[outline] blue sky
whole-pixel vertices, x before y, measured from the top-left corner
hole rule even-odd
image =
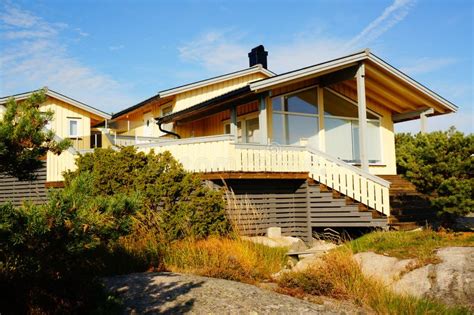
[[[474,7],[472,1],[462,0],[439,1],[435,0],[339,1],[121,1],[0,1],[0,95],[5,96],[47,86],[57,91],[109,112],[116,112],[153,95],[159,90],[248,67],[247,53],[255,45],[264,44],[269,53],[269,68],[277,73],[316,63],[367,47],[379,56],[460,107],[459,113],[429,119],[429,130],[444,129],[452,125],[465,132],[472,132],[474,123],[473,54]],[[417,131],[419,122],[410,122],[397,125],[397,131]]]

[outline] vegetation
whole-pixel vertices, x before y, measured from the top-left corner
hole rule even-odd
[[[52,110],[42,111],[39,106],[46,100],[45,92],[41,91],[33,94],[28,98],[19,102],[10,97],[6,104],[6,110],[2,118],[0,116],[0,173],[16,177],[22,180],[26,180],[34,178],[34,172],[43,166],[42,162],[39,158],[43,157],[49,150],[58,154],[70,146],[70,140],[55,141],[53,132],[45,130],[47,123],[52,120],[53,114]]]
[[[92,153],[85,154],[77,160],[78,170],[66,174],[66,183],[85,172],[92,174],[93,187],[92,196],[111,196],[118,193],[128,194],[140,194],[142,213],[160,211],[159,219],[153,221],[159,225],[161,235],[166,242],[187,237],[202,238],[212,235],[226,235],[230,230],[230,225],[226,219],[222,192],[211,189],[203,184],[198,175],[187,172],[183,169],[182,165],[173,158],[169,152],[155,154],[152,150],[148,155],[141,152],[137,153],[134,147],[126,147],[118,151],[111,149],[97,149]],[[151,215],[145,213],[145,217]]]
[[[420,134],[413,135],[405,133],[396,135],[397,172],[415,184],[419,191],[431,197],[433,206],[444,220],[474,212],[474,165],[472,156],[474,152],[474,134],[465,135],[452,127],[448,132],[434,132],[426,134]]]
[[[474,232],[458,233],[436,232],[428,229],[423,231],[395,232],[383,232],[379,231],[370,233],[363,236],[348,243],[348,245],[355,253],[360,252],[373,251],[373,252],[403,259],[408,258],[413,258],[417,259],[416,266],[424,265],[431,263],[437,263],[438,259],[435,253],[435,250],[442,247],[455,246],[474,246]]]
[[[313,267],[304,271],[286,273],[277,281],[281,288],[281,292],[297,296],[301,296],[305,294],[318,295],[322,295],[339,299],[344,299],[349,300],[357,305],[369,308],[379,314],[469,314],[469,310],[461,307],[449,307],[435,301],[396,294],[384,285],[376,280],[364,276],[359,266],[352,257],[352,252],[346,248],[345,250],[333,251],[324,256],[321,262]]]
[[[177,242],[168,247],[164,253],[164,262],[166,267],[172,271],[179,272],[187,272],[206,276],[252,283],[258,280],[270,279],[271,275],[279,271],[285,265],[287,248],[272,248],[262,245],[239,239],[217,238],[210,238],[206,240],[186,240]]]
[[[10,204],[0,205],[0,275],[2,312],[22,313],[27,312],[40,313],[47,310],[51,312],[67,313],[73,310],[82,312],[89,311],[107,298],[102,292],[99,284],[93,280],[106,268],[103,257],[110,254],[120,236],[127,234],[131,227],[131,217],[137,209],[137,198],[120,194],[102,197],[91,197],[92,177],[86,172],[73,180],[64,190],[52,192],[49,202],[44,205],[26,204],[20,207],[14,207]]]

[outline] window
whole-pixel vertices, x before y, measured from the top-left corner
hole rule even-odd
[[[272,99],[273,113],[273,137],[272,141],[279,144],[290,145],[310,145],[316,147],[318,146],[318,115],[317,90],[313,87],[289,95],[276,97]]]
[[[237,126],[237,137],[238,142],[242,143],[258,143],[260,139],[259,121],[255,114],[250,116],[238,117]],[[231,134],[230,127],[230,121],[226,121],[224,125],[224,134]]]
[[[326,143],[326,152],[331,155],[345,161],[359,163],[360,159],[358,113],[358,107],[354,104],[333,92],[324,89],[324,120]],[[376,163],[381,161],[380,119],[377,115],[367,110],[367,152],[369,163]]]
[[[80,137],[79,136],[79,119],[72,119],[70,118],[68,122],[68,125],[69,137],[74,138]]]

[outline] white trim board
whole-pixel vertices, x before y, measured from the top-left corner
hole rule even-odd
[[[83,110],[101,117],[105,119],[111,119],[111,115],[88,105],[68,97],[52,90],[45,88],[45,93],[46,95],[77,107]],[[34,93],[41,91],[42,90],[34,90],[36,91],[27,92],[15,95],[0,98],[0,104],[5,104],[8,100],[12,96],[16,101],[23,100],[29,97]]]

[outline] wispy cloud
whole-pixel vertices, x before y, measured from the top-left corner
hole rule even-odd
[[[298,33],[288,42],[284,42],[274,45],[266,45],[270,52],[269,59],[269,67],[276,72],[281,72],[335,58],[352,51],[363,48],[378,38],[405,18],[414,4],[414,0],[395,0],[391,5],[385,8],[383,12],[352,38],[345,38],[326,35],[322,32],[315,32],[311,31]],[[244,34],[238,33],[231,29],[225,30],[212,30],[199,35],[193,40],[183,45],[178,48],[180,57],[183,61],[200,65],[211,73],[227,72],[242,68],[247,65],[246,54],[252,46],[252,42],[246,38]]]
[[[2,41],[2,54],[0,58],[0,95],[6,95],[47,86],[51,88],[89,104],[107,110],[116,110],[133,102],[124,91],[127,86],[84,64],[70,54],[66,45],[62,43],[62,33],[69,27],[63,23],[51,23],[32,13],[12,5],[4,5],[0,19],[0,37]],[[77,28],[72,30],[85,38],[88,34]]]
[[[434,58],[425,57],[418,59],[413,62],[409,65],[402,67],[400,70],[410,75],[420,74],[427,73],[440,69],[453,64],[457,62],[458,60],[454,58]]]
[[[344,50],[349,50],[355,47],[361,47],[370,43],[401,21],[407,16],[410,10],[414,6],[415,0],[395,0],[391,5],[384,9],[381,15],[369,23],[367,27],[349,41],[347,43]]]

